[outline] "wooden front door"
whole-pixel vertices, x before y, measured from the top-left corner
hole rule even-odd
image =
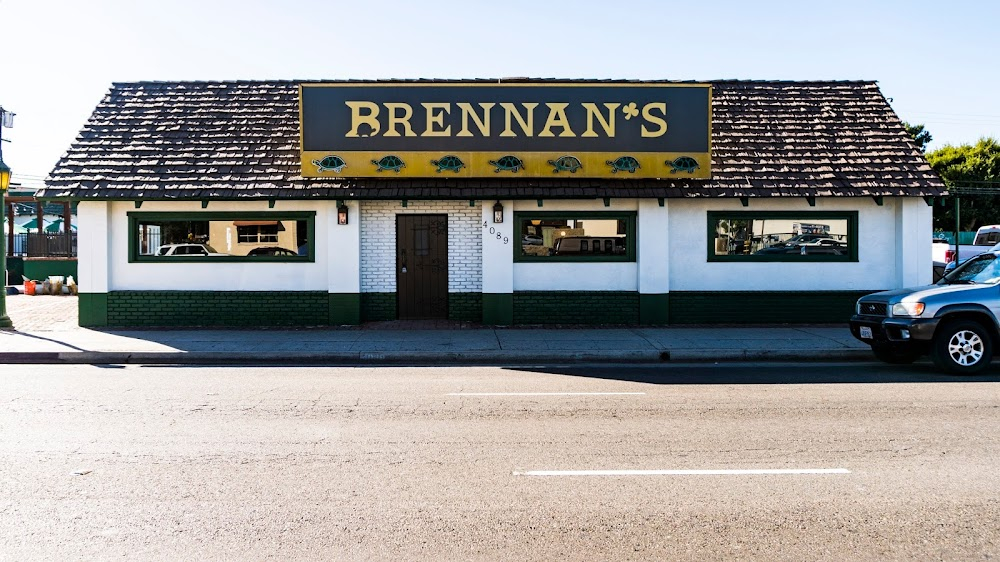
[[[448,318],[448,256],[447,215],[397,215],[397,261],[396,270],[398,319],[408,319]]]

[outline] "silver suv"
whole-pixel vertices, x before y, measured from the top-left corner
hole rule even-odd
[[[859,299],[849,325],[853,336],[870,345],[877,359],[888,363],[901,364],[911,363],[927,353],[938,368],[950,373],[969,374],[980,372],[988,367],[992,358],[994,344],[1000,336],[1000,246],[973,258],[953,270],[933,285],[868,294]]]

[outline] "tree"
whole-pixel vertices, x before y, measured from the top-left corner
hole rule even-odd
[[[982,138],[974,145],[946,146],[926,154],[928,162],[949,187],[958,186],[982,191],[982,194],[961,194],[961,229],[966,232],[987,224],[1000,224],[1000,195],[996,194],[1000,186],[1000,142],[993,138]],[[954,217],[954,204],[949,204],[943,207],[935,207],[934,216],[934,229],[953,230],[955,226]]]
[[[913,139],[918,148],[922,151],[926,151],[927,146],[933,139],[932,135],[925,128],[924,124],[911,124],[905,121],[902,122],[902,123],[907,132]]]

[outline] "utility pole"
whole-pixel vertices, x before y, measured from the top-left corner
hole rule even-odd
[[[3,127],[12,127],[14,114],[5,110],[0,105],[0,273],[3,277],[2,290],[0,294],[0,329],[8,329],[13,328],[13,324],[6,311],[6,300],[7,278],[6,259],[7,249],[5,239],[4,227],[6,222],[4,215],[6,206],[5,199],[10,182],[11,170],[3,161],[2,154],[3,141],[2,134]]]

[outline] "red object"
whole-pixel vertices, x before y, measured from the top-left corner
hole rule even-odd
[[[949,249],[945,251],[945,262],[948,263],[954,261],[955,255],[955,250]]]
[[[26,295],[36,295],[36,282],[28,280],[24,282],[25,292]]]

